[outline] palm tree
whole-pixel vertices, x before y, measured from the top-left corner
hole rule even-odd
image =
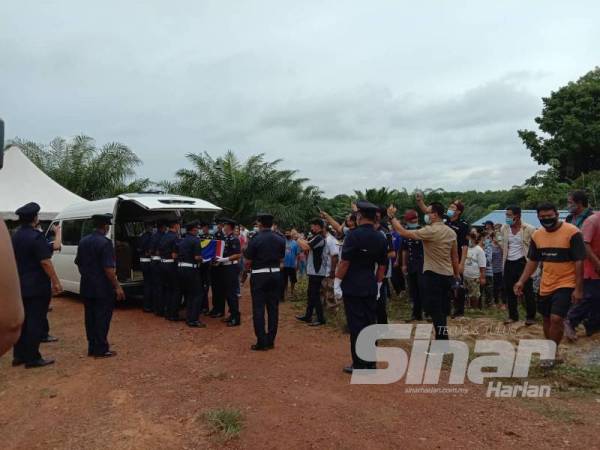
[[[193,167],[179,170],[176,174],[177,179],[173,182],[164,182],[160,185],[166,190],[186,195],[203,198],[216,204],[223,208],[223,215],[250,224],[258,211],[269,211],[283,224],[289,226],[304,226],[308,218],[317,214],[315,205],[321,192],[314,186],[306,186],[307,178],[296,178],[296,170],[281,170],[277,168],[282,160],[265,161],[264,154],[253,155],[243,162],[239,161],[233,152],[229,151],[223,156],[215,159],[207,153],[195,154],[191,153],[186,156]]]
[[[141,161],[134,152],[125,145],[117,142],[108,143],[98,148],[92,138],[84,135],[79,135],[70,140],[58,137],[53,140],[46,146],[30,141],[25,141],[18,138],[11,142],[22,149],[28,158],[48,175],[61,185],[84,198],[91,200],[115,196],[124,192],[133,192],[147,189],[151,184],[150,179],[135,179],[135,167],[139,165]]]

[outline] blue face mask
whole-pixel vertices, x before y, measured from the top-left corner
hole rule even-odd
[[[417,229],[419,226],[419,224],[417,223],[407,223],[406,226],[407,229]]]
[[[455,211],[451,209],[448,209],[446,213],[447,217],[451,219],[455,216]]]
[[[510,226],[512,226],[514,223],[514,219],[512,218],[506,217],[506,224]]]
[[[430,224],[431,223],[431,219],[429,215],[426,214],[424,217],[424,221],[426,224]]]

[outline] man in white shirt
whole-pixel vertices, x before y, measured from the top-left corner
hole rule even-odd
[[[478,235],[477,230],[471,230],[469,237],[469,245],[466,258],[464,262],[463,273],[464,282],[466,287],[471,308],[482,308],[481,300],[481,289],[486,283],[486,273],[487,259],[482,244],[482,237]]]
[[[338,241],[331,233],[331,232],[325,229],[324,231],[324,235],[328,251],[329,262],[328,267],[329,272],[325,278],[324,277],[321,283],[321,299],[324,305],[329,308],[337,308],[342,300],[336,300],[333,291],[333,286],[337,264],[339,260],[340,249]]]

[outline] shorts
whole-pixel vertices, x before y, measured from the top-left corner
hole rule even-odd
[[[571,306],[571,295],[575,289],[572,288],[560,288],[548,295],[540,296],[537,303],[538,307],[538,311],[543,317],[548,318],[551,314],[566,318],[568,312]]]
[[[289,279],[290,282],[294,284],[297,283],[297,272],[296,268],[290,267],[284,267],[283,270],[283,275],[286,281]]]
[[[479,278],[472,279],[468,278],[464,278],[464,282],[468,297],[471,298],[480,298],[481,296],[480,282]]]

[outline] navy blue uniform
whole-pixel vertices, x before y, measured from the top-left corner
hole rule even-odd
[[[51,258],[52,252],[46,239],[40,231],[36,230],[30,225],[21,225],[13,235],[12,241],[20,282],[21,292],[25,313],[25,319],[21,331],[20,337],[14,347],[14,359],[27,363],[41,359],[39,348],[40,342],[46,332],[46,317],[51,297],[51,282],[41,265],[41,261]]]
[[[199,262],[200,266],[200,276],[202,289],[203,293],[201,305],[201,312],[205,314],[209,312],[209,292],[211,284],[211,262],[208,260]],[[200,233],[198,236],[201,241],[208,240],[212,239],[211,235],[207,233]]]
[[[371,368],[374,363],[368,363],[358,358],[355,351],[356,340],[361,331],[368,326],[376,323],[377,315],[377,285],[376,270],[377,266],[385,266],[387,262],[388,243],[386,238],[382,233],[375,230],[373,225],[365,224],[359,226],[346,237],[342,249],[341,260],[349,262],[348,270],[342,281],[341,287],[343,292],[345,311],[350,334],[353,369]]]
[[[168,230],[161,238],[158,245],[158,252],[161,259],[160,269],[162,288],[162,301],[159,306],[159,310],[164,310],[165,315],[168,320],[179,320],[179,308],[181,304],[181,294],[179,284],[176,261],[178,249],[179,237],[175,232]]]
[[[137,245],[137,251],[139,256],[140,266],[143,275],[144,283],[144,290],[143,309],[147,312],[151,312],[153,307],[153,288],[152,277],[153,275],[151,258],[152,254],[152,247],[153,233],[150,231],[146,231],[138,238]]]
[[[224,266],[213,263],[211,267],[211,279],[210,277],[212,293],[212,308],[210,312],[211,316],[217,317],[221,317],[224,315],[225,305],[225,298],[226,292],[225,281],[226,275],[224,272]],[[221,230],[214,233],[212,240],[225,240],[225,235]]]
[[[109,346],[107,338],[115,302],[115,289],[105,272],[105,268],[115,268],[115,254],[112,242],[103,234],[98,231],[94,231],[80,240],[75,261],[81,275],[80,288],[80,295],[84,298],[85,316],[85,326],[88,343],[88,355],[102,355],[109,351]]]
[[[199,266],[201,262],[201,253],[200,238],[188,233],[179,245],[178,261],[179,282],[181,290],[186,306],[186,322],[189,324],[198,323],[203,294]]]
[[[239,260],[222,263],[223,269],[222,275],[223,277],[223,291],[228,306],[231,325],[240,325],[239,299],[238,295],[239,291]],[[234,255],[241,254],[241,246],[240,241],[233,233],[225,237],[225,243],[223,257],[228,257]]]
[[[402,243],[402,251],[407,253],[407,280],[410,299],[412,306],[412,313],[411,320],[422,320],[423,302],[423,289],[422,285],[424,256],[422,240],[404,239]]]
[[[158,247],[161,239],[164,236],[165,232],[159,230],[153,234],[150,243],[151,261],[150,276],[150,284],[152,288],[152,308],[155,314],[159,316],[164,316],[165,310],[164,312],[165,306],[163,302],[163,286],[161,276],[161,265]]]
[[[253,323],[258,347],[266,347],[273,346],[277,332],[278,324],[278,308],[281,286],[280,263],[285,255],[285,238],[273,232],[269,229],[264,229],[257,233],[249,242],[244,254],[245,258],[252,261],[251,287],[253,318]],[[268,333],[265,329],[265,308],[268,316]]]

